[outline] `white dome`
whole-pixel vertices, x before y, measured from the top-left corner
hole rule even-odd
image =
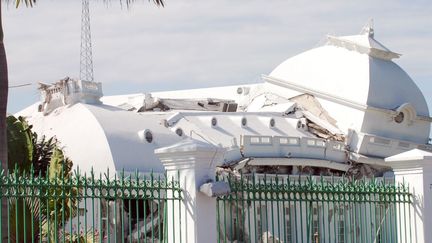
[[[394,110],[405,103],[410,103],[415,109],[418,115],[429,116],[427,104],[423,95],[411,78],[395,63],[390,59],[399,57],[400,55],[390,51],[373,38],[373,34],[367,33],[362,35],[342,37],[330,37],[327,45],[310,50],[288,59],[278,66],[270,73],[269,78],[279,82],[315,91],[321,94],[342,99],[356,105],[373,107]]]

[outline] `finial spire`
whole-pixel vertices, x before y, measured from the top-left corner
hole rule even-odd
[[[360,34],[364,35],[362,34],[367,34],[368,36],[373,38],[374,36],[374,30],[373,25],[374,27],[374,22],[373,18],[370,18],[367,23],[362,29],[360,33]]]

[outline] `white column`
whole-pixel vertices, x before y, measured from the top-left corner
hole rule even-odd
[[[386,162],[393,168],[396,183],[406,183],[412,196],[413,204],[397,209],[397,221],[403,224],[398,226],[398,243],[412,242],[421,243],[427,243],[432,242],[432,153],[427,152],[415,149],[401,154],[386,158]]]
[[[215,180],[215,170],[217,163],[222,161],[224,150],[219,147],[188,139],[178,144],[168,147],[157,149],[155,152],[161,161],[167,171],[167,175],[169,180],[173,178],[179,181],[180,186],[183,190],[182,196],[183,198],[180,202],[176,201],[168,201],[167,209],[168,215],[168,242],[186,242],[190,243],[217,242],[216,202],[216,198],[209,197],[199,191],[199,187],[203,184],[211,180]]]

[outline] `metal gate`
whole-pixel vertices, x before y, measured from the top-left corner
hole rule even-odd
[[[408,243],[411,231],[408,218],[411,214],[410,209],[411,195],[406,185],[395,185],[393,181],[389,179],[357,180],[353,181],[345,178],[325,177],[315,177],[283,176],[256,174],[251,174],[238,177],[230,176],[219,176],[217,180],[223,180],[228,182],[231,188],[231,194],[217,198],[218,242],[272,242],[295,243],[299,242],[318,243],[329,242],[333,243],[396,242],[401,238],[405,238]]]
[[[109,176],[109,173],[96,175],[92,172],[88,175],[76,174],[52,178],[46,177],[34,177],[33,173],[23,174],[13,173],[8,176],[3,170],[0,174],[0,202],[7,205],[7,210],[0,210],[0,219],[7,213],[7,220],[0,221],[0,226],[7,225],[6,232],[0,231],[1,242],[71,242],[75,243],[100,242],[166,242],[167,236],[174,232],[168,232],[167,223],[168,218],[175,220],[179,211],[170,209],[171,215],[167,214],[167,202],[181,200],[181,191],[178,181],[166,179],[164,175],[134,173],[130,174],[120,173],[114,176]]]

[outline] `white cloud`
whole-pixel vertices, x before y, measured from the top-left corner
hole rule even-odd
[[[427,1],[361,1],[271,1],[257,0],[179,1],[168,0],[166,8],[157,8],[146,1],[135,3],[131,9],[121,9],[114,0],[108,6],[99,0],[91,3],[95,72],[95,77],[104,84],[105,92],[111,94],[126,92],[213,86],[239,83],[256,82],[262,73],[268,73],[277,65],[285,59],[317,45],[327,33],[348,35],[358,33],[369,17],[375,17],[376,38],[393,50],[405,55],[398,61],[425,91],[427,96],[431,97],[432,89],[427,82],[432,78],[432,52],[428,49],[432,39],[432,4]],[[53,1],[41,0],[34,9],[3,9],[7,51],[9,62],[11,84],[40,81],[51,82],[66,76],[77,76],[79,71],[80,20],[81,1]],[[27,89],[21,91],[11,91],[9,110],[15,111],[33,102],[35,92]]]

